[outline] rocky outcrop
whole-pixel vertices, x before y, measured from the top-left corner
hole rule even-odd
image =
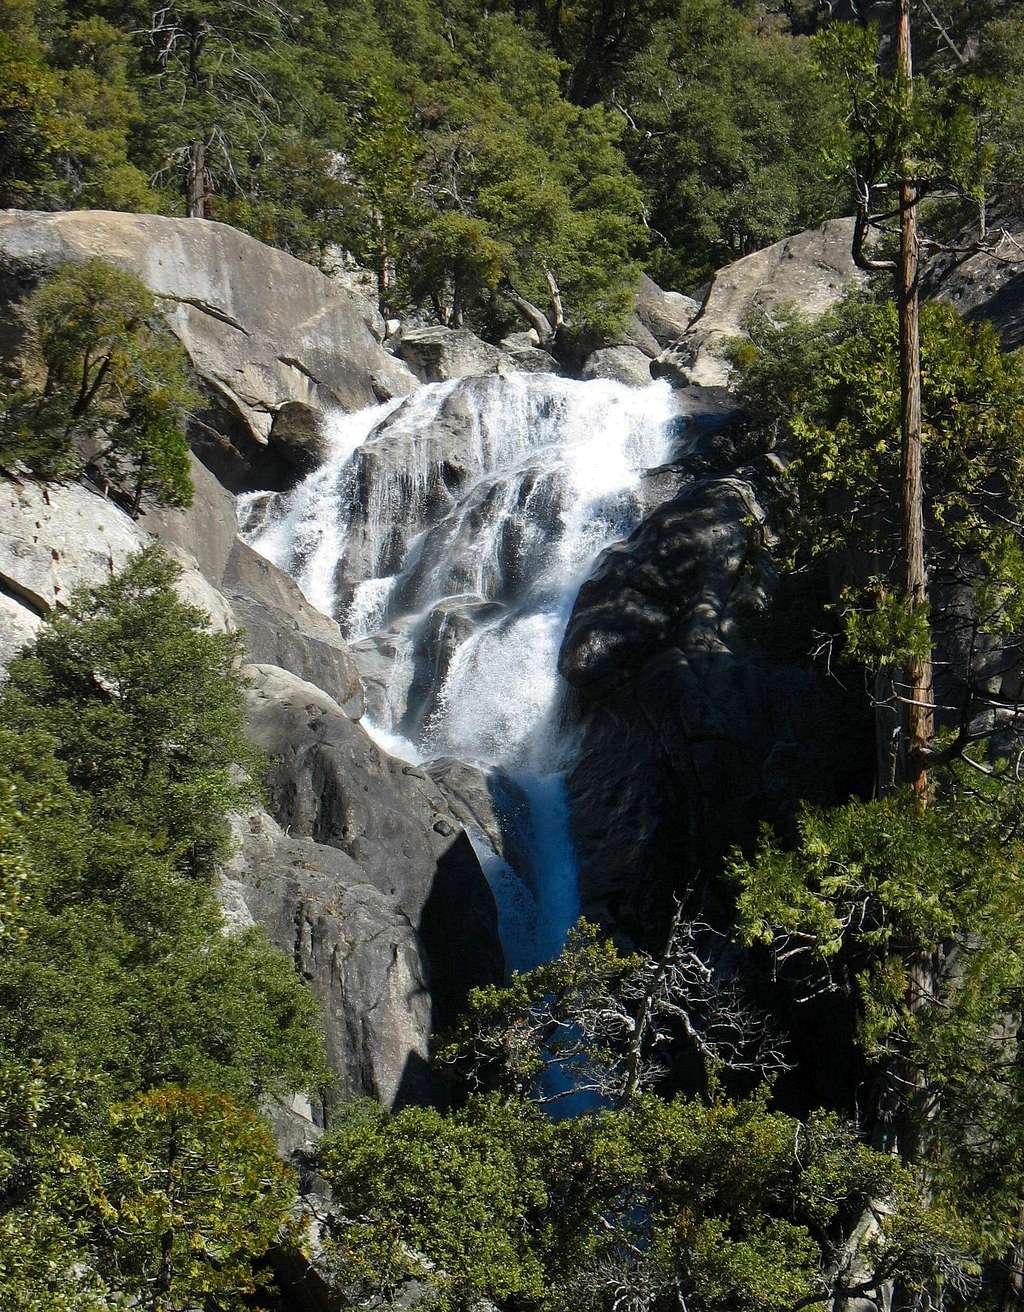
[[[467,329],[451,329],[440,326],[404,329],[395,343],[396,351],[422,382],[441,382],[468,375],[472,376],[497,372],[506,357],[500,349],[484,341]]]
[[[651,371],[678,384],[723,385],[728,382],[728,367],[720,353],[724,341],[741,334],[743,317],[758,307],[768,311],[791,304],[810,317],[824,312],[850,290],[862,284],[868,276],[854,266],[851,254],[853,219],[835,219],[740,259],[715,274],[700,313],[654,363]]]
[[[560,372],[557,362],[528,334],[517,334],[506,340],[498,347],[481,339],[468,329],[453,329],[435,325],[424,327],[405,327],[388,342],[422,382],[432,383],[491,374],[511,374],[523,372]]]
[[[925,273],[925,293],[949,302],[969,320],[989,320],[999,331],[1004,349],[1015,350],[1024,345],[1024,218],[1005,217],[993,223],[987,251],[980,251],[965,257],[951,252],[941,254],[929,263]],[[968,247],[977,241],[976,230],[962,233],[963,246]]]
[[[230,602],[244,634],[245,651],[251,662],[280,666],[324,690],[353,719],[360,719],[365,705],[362,684],[348,645],[342,640],[338,624],[311,605],[291,578],[240,540],[236,540],[219,583]]]
[[[534,892],[537,886],[537,872],[532,868],[533,858],[530,830],[530,803],[522,789],[508,773],[496,768],[486,769],[451,758],[439,758],[424,765],[424,769],[447,802],[452,815],[471,833],[479,835],[495,855],[505,861]]]
[[[211,413],[192,435],[203,460],[232,488],[251,486],[253,466],[261,471],[257,483],[288,479],[289,461],[269,448],[275,414],[290,403],[300,402],[318,412],[337,406],[350,411],[414,389],[415,376],[380,345],[385,325],[365,299],[301,261],[225,225],[208,221],[97,211],[42,213],[0,211],[0,290],[7,301],[17,300],[42,276],[64,262],[100,258],[137,275],[157,294],[166,322],[182,343],[211,400]]]
[[[449,1022],[471,986],[501,980],[504,972],[494,900],[473,849],[445,799],[424,771],[388,756],[322,690],[275,666],[246,666],[250,681],[250,728],[253,739],[271,758],[268,782],[271,814],[290,836],[306,838],[346,853],[359,867],[366,881],[399,904],[417,931],[429,962],[436,1022]]]
[[[635,347],[626,345],[600,348],[588,355],[581,372],[582,379],[608,379],[634,386],[644,386],[651,383],[650,357]]]
[[[764,546],[771,532],[764,494],[772,469],[763,457],[746,464],[729,433],[698,428],[672,472],[679,490],[655,509],[629,539],[605,552],[578,597],[561,652],[560,669],[572,687],[582,738],[569,780],[584,913],[642,939],[661,923],[671,890],[715,876],[731,846],[749,844],[766,820],[787,833],[799,801],[831,803],[844,799],[860,782],[858,761],[871,761],[870,730],[861,696],[845,692],[810,663],[801,645],[796,610],[788,608]]]
[[[432,1011],[429,973],[418,934],[398,901],[368,882],[362,869],[345,851],[287,834],[264,812],[254,812],[237,821],[237,849],[223,872],[221,898],[233,929],[256,922],[292,961],[320,1003],[324,1022],[328,1062],[338,1082],[330,1101],[370,1094],[388,1106],[429,1099],[433,1084],[428,1071]],[[296,1109],[277,1109],[274,1117],[285,1133]],[[291,1131],[300,1147],[312,1130],[299,1124]],[[323,1124],[323,1115],[314,1115],[313,1125]]]
[[[106,581],[150,540],[149,534],[111,502],[76,484],[42,484],[28,480],[0,482],[0,594],[3,598],[0,622],[0,666],[33,635],[42,617],[64,602],[75,587]],[[214,627],[224,631],[236,627],[230,604],[211,586],[188,551],[172,542],[169,546],[183,568],[177,587],[182,598],[203,608],[211,617]]]
[[[684,334],[700,311],[700,302],[677,291],[665,291],[646,275],[641,275],[636,292],[636,317],[661,348],[670,345]]]

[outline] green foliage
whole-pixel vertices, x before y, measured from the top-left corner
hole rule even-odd
[[[999,15],[999,5],[975,5],[970,16],[955,0],[921,22],[914,18],[915,78],[911,89],[892,71],[893,45],[874,25],[834,24],[813,41],[823,74],[839,93],[849,112],[826,126],[826,155],[833,168],[849,172],[856,181],[855,191],[866,212],[883,211],[877,226],[893,231],[889,189],[897,183],[906,161],[911,161],[918,194],[925,202],[919,212],[925,228],[958,230],[971,217],[985,236],[990,202],[1001,206],[1024,186],[1021,156],[1012,141],[1024,110],[1024,84],[1021,77],[1019,20]]]
[[[528,972],[514,974],[508,986],[492,985],[472,990],[456,1028],[437,1051],[435,1060],[459,1073],[472,1087],[498,1091],[506,1097],[541,1097],[542,1081],[566,1089],[608,1078],[621,1057],[611,1034],[586,1033],[586,1018],[612,998],[643,965],[640,956],[623,956],[593,925],[581,920],[570,932],[565,949],[558,957]]]
[[[97,1271],[120,1293],[139,1298],[139,1306],[158,1312],[187,1312],[204,1303],[232,1312],[252,1306],[248,1298],[267,1278],[253,1266],[281,1236],[294,1195],[293,1173],[278,1160],[270,1130],[255,1116],[221,1097],[178,1088],[160,1088],[113,1107],[99,1171],[100,1185],[92,1204]]]
[[[44,731],[51,734],[71,785],[88,798],[93,824],[137,828],[141,820],[151,838],[178,863],[196,872],[208,872],[226,845],[225,815],[252,794],[250,785],[239,782],[238,769],[255,768],[258,759],[245,738],[243,691],[237,671],[241,641],[236,633],[207,633],[205,613],[178,598],[173,586],[180,569],[155,547],[139,554],[111,581],[72,596],[65,610],[52,616],[29,649],[12,663],[0,703],[4,726],[22,731]]]
[[[208,632],[204,614],[175,595],[176,566],[154,549],[138,555],[109,583],[71,595],[65,611],[49,618],[28,650],[14,662],[0,700],[0,795],[3,799],[0,870],[13,872],[16,893],[0,967],[0,1302],[19,1309],[91,1309],[102,1294],[139,1295],[153,1309],[191,1308],[206,1294],[235,1309],[253,1283],[252,1263],[275,1238],[295,1186],[275,1161],[267,1132],[252,1116],[269,1097],[319,1089],[327,1079],[314,1002],[284,958],[256,930],[227,934],[211,886],[217,863],[227,850],[227,812],[253,795],[241,772],[258,770],[258,760],[244,738],[236,637]]]
[[[676,1307],[680,1298],[700,1312],[755,1312],[804,1299],[825,1302],[844,1230],[873,1199],[886,1214],[885,1239],[866,1259],[865,1284],[897,1269],[915,1279],[962,1257],[960,1228],[939,1210],[925,1223],[922,1196],[911,1175],[894,1158],[873,1152],[833,1116],[816,1115],[805,1125],[769,1109],[765,1092],[740,1102],[644,1096],[630,1107],[552,1123],[523,1101],[474,1096],[463,1110],[444,1115],[431,1109],[408,1109],[390,1117],[378,1108],[357,1104],[322,1144],[318,1162],[338,1201],[332,1252],[340,1276],[370,1293],[394,1288],[404,1276],[429,1274],[447,1305],[466,1307],[482,1296],[523,1307],[608,1309],[625,1290],[647,1290],[647,1307]]]
[[[812,325],[789,313],[775,322],[755,315],[748,324],[751,340],[735,344],[731,352],[741,397],[766,440],[778,443],[789,458],[785,479],[797,498],[784,551],[791,565],[824,556],[846,588],[840,609],[850,656],[877,665],[894,664],[929,645],[923,611],[910,616],[900,601],[894,570],[900,531],[897,512],[900,447],[897,314],[893,305],[855,296]],[[986,324],[968,324],[948,305],[928,302],[922,310],[922,404],[929,575],[938,585],[962,585],[972,598],[967,613],[933,612],[933,626],[958,625],[997,637],[1016,630],[1024,616],[1021,606],[1024,569],[1019,532],[1024,466],[1024,364],[1018,356],[1001,353],[996,332]]]
[[[66,475],[87,467],[122,493],[136,513],[144,496],[164,505],[188,506],[192,493],[184,419],[197,398],[189,383],[185,354],[166,329],[157,324],[154,298],[138,278],[96,260],[63,266],[40,286],[27,302],[28,352],[21,369],[21,383],[7,393],[0,419],[0,457],[8,467],[20,460],[44,477]]]
[[[725,0],[686,0],[670,9],[626,66],[614,100],[626,118],[625,146],[629,163],[644,184],[652,226],[661,239],[653,246],[653,273],[672,285],[694,285],[718,266],[822,220],[847,204],[843,179],[823,153],[830,133],[843,123],[845,108],[832,79],[821,77],[806,40],[774,28],[754,6],[740,6]]]
[[[544,1270],[531,1238],[547,1201],[544,1173],[556,1131],[540,1114],[521,1104],[510,1105],[492,1098],[475,1101],[468,1110],[445,1115],[431,1108],[411,1108],[392,1118],[376,1105],[358,1104],[348,1107],[319,1154],[319,1166],[332,1186],[343,1214],[370,1219],[344,1226],[339,1237],[337,1260],[346,1277],[369,1288],[396,1283],[405,1273],[424,1272],[423,1259],[441,1270],[444,1290],[457,1303],[471,1299],[474,1293],[539,1303],[544,1293]]]
[[[737,882],[740,925],[747,942],[769,944],[778,964],[806,993],[837,986],[854,992],[861,1020],[860,1039],[867,1055],[890,1070],[894,1061],[905,1076],[894,1097],[915,1121],[921,1150],[933,1173],[933,1190],[956,1200],[962,1216],[971,1218],[977,1244],[999,1256],[1010,1242],[1022,1198],[1022,1180],[1010,1161],[1017,1150],[1023,1091],[1011,1056],[1017,1039],[1006,1031],[1006,1018],[1024,1006],[1024,900],[1021,895],[1020,799],[1015,792],[954,777],[944,793],[923,812],[902,794],[831,810],[802,812],[797,845],[789,850],[765,833],[754,858],[734,857],[730,875]]]
[[[54,7],[29,0],[4,0],[0,8],[0,119],[3,123],[0,156],[0,196],[3,204],[46,208],[79,206],[148,210],[158,205],[144,172],[129,160],[129,146],[142,114],[130,72],[130,38],[100,16],[54,22]]]

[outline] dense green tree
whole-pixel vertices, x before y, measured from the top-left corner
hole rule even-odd
[[[80,791],[98,825],[141,826],[190,871],[208,873],[226,845],[226,813],[252,795],[251,785],[239,781],[238,769],[253,768],[258,759],[245,738],[242,685],[237,670],[241,639],[236,633],[208,633],[204,612],[177,597],[173,585],[181,569],[153,547],[137,555],[109,582],[71,596],[65,609],[51,617],[31,646],[11,664],[0,702],[0,714],[7,729],[51,733],[72,787]]]
[[[295,1195],[294,1173],[278,1159],[269,1129],[259,1118],[219,1096],[177,1088],[158,1088],[113,1107],[99,1167],[101,1185],[94,1204],[86,1210],[98,1271],[116,1294],[130,1297],[147,1312],[188,1312],[203,1304],[232,1312],[253,1306],[249,1298],[268,1278],[254,1265],[282,1236]]]
[[[720,265],[820,221],[847,205],[845,187],[825,153],[831,129],[842,121],[844,109],[828,79],[823,78],[806,40],[760,27],[756,18],[728,0],[684,0],[660,21],[624,69],[612,102],[624,119],[626,158],[645,186],[649,223],[654,232],[652,272],[670,285],[693,286]]]
[[[739,1102],[679,1098],[667,1102],[647,1093],[624,1111],[607,1111],[552,1123],[526,1102],[475,1096],[457,1113],[412,1108],[390,1117],[379,1108],[357,1104],[325,1140],[317,1164],[334,1190],[333,1254],[340,1277],[370,1292],[393,1290],[404,1277],[428,1275],[449,1306],[468,1307],[482,1296],[519,1308],[666,1309],[684,1304],[702,1312],[740,1312],[827,1304],[850,1288],[869,1296],[897,1271],[910,1280],[943,1276],[960,1289],[972,1267],[961,1226],[939,1207],[929,1213],[912,1177],[893,1157],[873,1152],[835,1118],[819,1114],[804,1124],[768,1109],[764,1094]],[[849,1235],[868,1199],[878,1199],[880,1226],[861,1269],[853,1273],[843,1259]]]
[[[0,415],[0,457],[9,469],[19,460],[46,478],[88,470],[119,493],[136,515],[145,497],[173,507],[189,505],[192,493],[184,419],[198,398],[189,381],[184,351],[157,318],[155,299],[139,279],[97,260],[64,266],[41,284],[25,306],[27,341],[17,380],[7,390]]]
[[[34,29],[32,8],[26,4],[14,4],[7,0],[2,11],[3,25],[0,31],[0,202],[5,206],[25,206],[56,197],[53,163],[63,137],[57,111],[59,80],[48,66],[45,51]]]
[[[141,1297],[143,1306],[190,1309],[206,1293],[234,1309],[254,1282],[253,1263],[274,1240],[295,1183],[274,1161],[267,1132],[252,1117],[270,1096],[318,1090],[327,1079],[314,1001],[283,957],[256,930],[227,934],[211,885],[217,862],[227,849],[227,811],[252,795],[240,772],[258,765],[244,737],[236,637],[208,632],[206,616],[174,594],[177,567],[154,549],[139,555],[111,582],[71,595],[65,613],[50,617],[27,652],[13,662],[0,701],[1,869],[17,894],[0,963],[0,1303],[25,1311],[91,1312],[106,1296]]]
[[[131,43],[128,35],[100,17],[53,22],[53,7],[33,4],[33,0],[5,0],[0,7],[0,48],[8,52],[3,58],[2,93],[4,100],[3,157],[0,161],[0,182],[5,204],[44,207],[83,207],[149,210],[159,203],[144,174],[130,159],[130,143],[141,122],[141,106],[131,75]]]
[[[736,858],[731,873],[738,882],[740,921],[747,941],[768,944],[782,977],[805,998],[832,988],[850,993],[860,1015],[860,1041],[878,1076],[871,1116],[880,1134],[927,1167],[932,1194],[949,1199],[973,1226],[977,1247],[996,1262],[1019,1242],[1018,1221],[1024,1195],[1017,1163],[1024,1115],[1016,1017],[1024,1006],[1024,957],[1021,952],[1023,907],[1020,888],[1019,797],[980,795],[973,783],[950,781],[924,812],[903,794],[800,817],[797,847],[788,850],[767,834],[753,859]]]
[[[998,732],[1012,735],[1016,723],[1011,704],[1001,704],[1000,679],[1012,679],[1021,655],[1016,635],[1021,619],[1022,556],[1020,498],[1024,441],[1024,368],[1018,356],[1001,353],[996,333],[989,325],[965,323],[951,306],[926,304],[922,317],[922,404],[924,457],[928,470],[925,509],[927,570],[936,591],[930,611],[910,611],[900,591],[900,398],[897,313],[893,305],[856,297],[812,326],[792,317],[773,323],[757,315],[750,323],[751,338],[734,349],[739,387],[757,426],[789,458],[784,480],[797,496],[788,534],[791,567],[826,561],[837,593],[838,616],[848,656],[888,676],[912,654],[927,652],[937,642],[943,658],[941,725],[952,737],[933,754],[936,763]],[[893,778],[894,761],[879,760],[883,783]]]

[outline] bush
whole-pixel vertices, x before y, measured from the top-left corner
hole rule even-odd
[[[28,348],[19,377],[2,398],[0,414],[0,460],[8,469],[20,462],[45,479],[73,475],[85,470],[111,490],[137,515],[146,496],[161,505],[188,506],[192,497],[185,418],[198,398],[189,383],[186,357],[180,345],[157,320],[155,298],[140,280],[96,259],[83,264],[66,264],[42,284],[27,302]]]

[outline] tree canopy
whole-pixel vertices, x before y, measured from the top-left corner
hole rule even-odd
[[[268,1095],[318,1090],[327,1080],[315,1004],[291,966],[256,930],[227,934],[214,896],[213,877],[228,844],[227,812],[251,798],[260,763],[244,737],[236,636],[209,633],[204,614],[173,591],[178,567],[154,548],[137,556],[111,582],[75,593],[12,666],[0,697],[0,791],[5,944],[0,963],[0,1302],[20,1310],[106,1307],[105,1298],[132,1297],[155,1312],[191,1309],[205,1296],[239,1309],[257,1282],[257,1262],[278,1236],[295,1193],[294,1176],[276,1161],[272,1140],[258,1115]]]

